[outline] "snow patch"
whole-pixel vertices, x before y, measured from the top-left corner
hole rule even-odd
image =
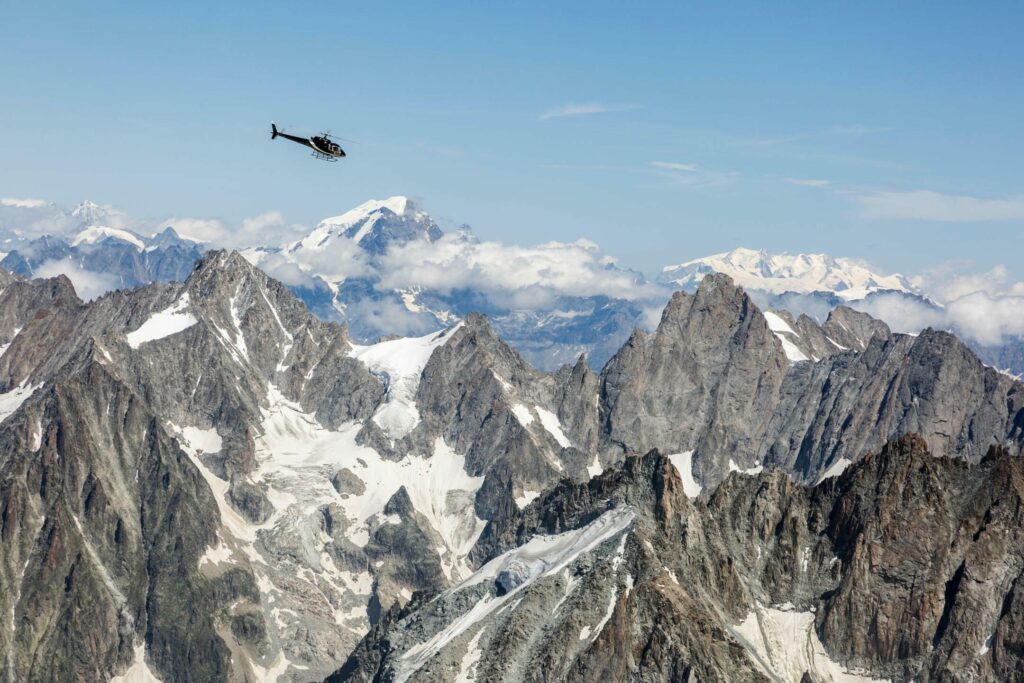
[[[763,672],[776,681],[799,683],[804,673],[809,672],[815,680],[832,681],[836,683],[867,683],[886,680],[872,678],[859,671],[848,670],[830,658],[814,629],[814,613],[793,611],[792,605],[782,605],[779,609],[767,608],[758,603],[743,622],[732,628],[733,633],[745,648],[753,661]]]
[[[571,442],[565,435],[561,427],[559,419],[555,414],[548,410],[539,406],[535,406],[536,411],[544,428],[548,431],[562,448],[567,448],[571,446]]]
[[[108,227],[98,226],[94,226],[84,229],[72,238],[71,246],[78,246],[82,244],[92,245],[109,238],[129,243],[140,251],[145,250],[145,245],[138,237],[127,231]]]
[[[144,343],[164,338],[183,331],[196,324],[198,320],[187,309],[189,305],[189,295],[186,291],[176,302],[166,309],[151,315],[140,327],[126,335],[127,342],[131,348],[136,349]]]
[[[522,509],[529,505],[530,503],[540,495],[540,491],[536,491],[527,489],[523,489],[522,494],[516,497],[515,501],[518,508]]]
[[[44,384],[27,385],[23,381],[20,385],[9,391],[0,395],[0,423],[12,414],[39,388]]]
[[[685,495],[690,498],[695,498],[699,496],[702,490],[702,486],[697,482],[693,476],[692,469],[692,460],[693,450],[680,453],[670,454],[667,456],[677,470],[682,480]]]
[[[423,371],[435,349],[445,344],[462,324],[427,336],[397,339],[366,346],[353,346],[349,355],[363,362],[371,372],[384,380],[386,391],[385,401],[372,418],[390,438],[399,439],[411,432],[419,422],[419,414],[415,404],[415,395]]]
[[[755,463],[755,466],[747,469],[741,469],[730,457],[728,465],[730,472],[736,472],[753,477],[763,471],[764,467],[759,463]]]
[[[534,418],[528,407],[519,403],[517,403],[512,405],[511,409],[516,418],[522,426],[527,426],[533,422]]]
[[[125,672],[110,679],[110,683],[161,683],[161,681],[149,667],[145,660],[146,649],[144,643],[137,645],[134,649],[134,659],[132,664]]]
[[[445,592],[451,594],[486,581],[493,581],[501,571],[513,564],[526,569],[526,577],[510,591],[500,596],[487,595],[429,639],[411,648],[400,657],[397,663],[395,683],[404,683],[445,646],[493,613],[501,609],[518,594],[541,578],[559,573],[583,553],[587,553],[629,528],[636,514],[629,508],[617,508],[607,511],[585,527],[551,536],[537,535],[523,545],[494,558],[461,583]]]
[[[404,485],[415,509],[428,520],[443,542],[442,567],[451,580],[469,573],[464,561],[486,523],[475,516],[472,500],[485,478],[469,476],[465,470],[465,457],[454,452],[442,438],[438,438],[429,457],[411,454],[399,461],[384,460],[374,449],[355,443],[362,424],[352,422],[336,431],[326,429],[296,403],[287,399],[273,384],[268,389],[268,408],[263,410],[262,435],[255,440],[260,467],[257,476],[300,502],[309,513],[325,503],[336,503],[342,507],[350,524],[349,539],[359,547],[368,543],[371,519],[382,512],[388,500]],[[361,494],[349,494],[343,499],[330,483],[330,478],[339,467],[345,467],[363,482],[365,489]]]
[[[217,544],[207,549],[203,555],[199,558],[199,567],[209,564],[217,565],[228,561],[233,555],[232,550],[218,538]]]
[[[460,670],[455,680],[455,683],[470,683],[476,680],[477,667],[482,655],[482,651],[480,647],[479,642],[485,630],[482,627],[473,637],[468,644],[466,652],[460,664]]]
[[[853,464],[851,459],[844,458],[840,458],[827,468],[821,475],[815,484],[819,484],[827,479],[840,476],[849,466]]]

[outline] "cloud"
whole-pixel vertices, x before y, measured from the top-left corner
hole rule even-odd
[[[570,243],[550,242],[532,247],[523,247],[493,242],[480,242],[462,233],[447,235],[433,243],[416,241],[392,248],[381,260],[379,267],[381,278],[378,288],[383,290],[419,287],[449,294],[456,290],[471,288],[481,292],[500,308],[535,310],[551,305],[560,297],[603,295],[631,300],[638,300],[663,296],[662,288],[645,282],[635,273],[614,267],[614,260],[602,253],[597,245],[587,239]]]
[[[15,208],[45,208],[48,204],[45,200],[25,198],[0,198],[0,205]]]
[[[855,195],[854,200],[860,204],[864,217],[873,219],[916,220],[947,222],[1024,221],[1024,197],[982,198],[964,195],[949,195],[927,190],[909,191],[879,191]]]
[[[555,118],[572,117],[576,116],[628,111],[640,109],[642,106],[635,104],[621,104],[613,105],[594,103],[587,103],[583,104],[568,104],[553,108],[541,114],[537,119],[542,121]]]
[[[993,296],[1024,296],[1024,282],[1014,282],[1007,267],[1000,264],[987,271],[979,272],[969,272],[971,263],[964,261],[953,261],[927,270],[911,279],[913,284],[938,302],[947,303],[978,292],[983,292]]]
[[[120,284],[117,278],[112,274],[85,270],[70,258],[60,260],[49,260],[39,265],[34,272],[34,277],[49,278],[64,275],[70,279],[79,297],[85,301],[89,301],[98,297],[107,292],[117,288]]]
[[[172,218],[162,222],[161,226],[172,226],[178,234],[184,238],[207,243],[219,243],[225,239],[229,232],[226,225],[218,219],[184,218]]]
[[[844,125],[836,125],[820,130],[797,133],[778,137],[758,138],[744,140],[743,144],[759,146],[781,145],[799,141],[830,137],[857,136],[874,134],[888,131],[892,128],[876,127],[871,127],[860,124],[846,124]]]
[[[317,286],[316,275],[328,281],[337,282],[351,278],[375,276],[376,270],[367,260],[367,254],[352,240],[340,238],[331,240],[319,250],[306,250],[302,252],[301,263],[297,265],[287,253],[272,253],[260,259],[258,266],[272,276],[287,284],[311,287]]]
[[[997,345],[1005,342],[1007,338],[1024,336],[1024,282],[1014,281],[1005,265],[998,265],[987,271],[973,273],[965,269],[970,265],[963,262],[951,262],[929,270],[913,278],[911,282],[928,296],[929,300],[892,293],[876,294],[861,302],[855,302],[853,306],[883,320],[895,331],[915,333],[927,327],[950,330],[963,338],[985,345]]]
[[[655,168],[672,171],[689,172],[698,172],[698,167],[694,164],[688,163],[657,161],[653,161],[649,164]]]
[[[831,181],[822,179],[812,179],[788,178],[782,178],[786,182],[794,185],[815,188],[822,188],[831,185]]]
[[[282,214],[278,211],[270,211],[242,220],[240,224],[232,226],[219,219],[182,217],[171,218],[159,224],[160,228],[171,226],[183,237],[206,243],[216,247],[225,247],[238,249],[248,247],[281,244],[307,232],[306,226],[286,223]]]
[[[652,161],[648,164],[655,172],[669,180],[672,186],[709,187],[724,185],[735,182],[741,175],[735,171],[720,171],[702,168],[696,164],[666,161]]]
[[[410,336],[420,336],[437,330],[437,324],[433,316],[416,313],[410,310],[400,301],[391,298],[375,299],[363,298],[346,305],[346,315],[351,320],[358,320],[362,332],[375,336],[389,335]]]

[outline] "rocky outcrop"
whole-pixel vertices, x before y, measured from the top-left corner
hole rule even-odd
[[[921,432],[933,453],[979,460],[991,444],[1024,443],[1024,386],[981,363],[965,345],[948,333],[926,330],[920,336],[895,335],[863,314],[840,308],[820,330],[825,337],[835,336],[852,345],[815,360],[790,360],[784,343],[796,337],[771,329],[760,309],[724,275],[709,275],[693,297],[679,292],[672,299],[657,330],[650,336],[637,332],[601,373],[601,439],[607,459],[655,448],[667,453],[692,451],[697,476],[712,488],[733,469],[780,468],[812,482],[904,432]]]
[[[915,435],[890,443],[840,476],[813,487],[797,484],[780,473],[732,474],[707,503],[685,497],[681,480],[669,460],[656,453],[632,458],[584,485],[564,483],[522,511],[491,522],[477,547],[481,567],[468,579],[428,601],[413,601],[370,633],[331,681],[449,680],[473,675],[472,680],[793,680],[929,680],[1019,680],[1022,657],[1015,635],[1022,551],[1022,460],[996,448],[978,465],[930,455],[923,439]]]

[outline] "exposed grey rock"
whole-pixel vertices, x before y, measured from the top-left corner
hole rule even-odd
[[[859,666],[861,673],[898,680],[1018,680],[1023,652],[1006,643],[1015,621],[1021,558],[1024,460],[995,448],[978,466],[930,455],[922,438],[914,436],[896,442],[816,487],[801,486],[778,472],[730,476],[707,503],[687,498],[674,468],[658,454],[631,458],[587,484],[564,484],[520,513],[492,522],[477,549],[484,549],[482,578],[504,561],[496,584],[475,580],[388,614],[329,681],[447,680],[473,672],[476,680],[830,680],[833,671]],[[594,528],[595,520],[627,510],[634,516],[622,530],[586,547],[549,573],[524,570],[522,546],[539,548],[540,538]],[[742,627],[766,606],[780,614],[807,615],[808,631],[779,633],[773,638],[796,639],[790,660],[777,651],[767,663],[749,639],[759,632]],[[808,663],[798,639],[821,639],[821,653]]]
[[[934,534],[983,512],[966,508],[968,484],[952,475],[959,466],[977,487],[990,475],[1017,482],[1016,460],[997,454],[981,459],[993,443],[1019,452],[1023,428],[1021,384],[985,366],[951,334],[929,331],[915,338],[892,334],[862,314],[838,310],[825,324],[785,318],[820,360],[793,362],[757,306],[724,276],[709,276],[695,294],[676,294],[654,334],[635,333],[599,375],[581,358],[551,374],[536,370],[502,340],[487,317],[474,315],[428,343],[433,350],[401,378],[357,357],[346,328],[317,319],[285,288],[236,254],[213,251],[197,262],[186,281],[111,292],[84,305],[63,278],[36,282],[6,275],[0,283],[0,394],[9,410],[0,422],[0,615],[1,670],[11,679],[107,678],[128,668],[142,643],[147,667],[165,680],[255,680],[276,669],[288,680],[316,679],[338,669],[358,646],[350,671],[386,672],[399,654],[481,599],[523,599],[495,621],[507,638],[477,641],[487,654],[476,670],[484,678],[620,679],[752,679],[765,675],[733,633],[758,604],[818,608],[816,634],[839,661],[896,677],[927,670],[938,676],[968,667],[966,647],[950,631],[978,632],[944,596],[967,590],[976,575],[985,588],[962,598],[993,618],[991,672],[1017,672],[1018,567],[1000,552],[967,562],[983,535],[928,565],[928,606],[905,633],[863,636],[869,590],[892,591],[883,578],[849,578],[844,552],[871,554],[872,476],[914,479],[920,469],[876,469],[861,457],[906,431],[917,431],[933,455],[957,457],[960,463],[936,465],[939,479],[908,490],[925,497],[940,486],[959,492]],[[610,536],[551,574],[533,557],[512,558],[484,581],[452,589],[485,563],[539,536],[569,533],[628,509],[635,515],[628,532]],[[706,498],[687,499],[673,465],[658,456],[633,457],[654,448],[669,454],[693,451],[694,473]],[[443,680],[460,664],[471,633],[465,633],[419,670]],[[378,417],[397,402],[410,429],[397,433]],[[1008,512],[1018,489],[1002,486],[994,494]],[[925,511],[893,496],[893,516]],[[368,631],[394,641],[387,647],[360,640]],[[856,471],[865,483],[836,494]],[[1018,548],[1016,536],[1003,534],[1007,554]],[[914,602],[897,590],[890,601]]]

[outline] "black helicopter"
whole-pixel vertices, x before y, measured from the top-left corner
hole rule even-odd
[[[333,162],[347,155],[338,143],[331,139],[330,132],[308,138],[291,135],[279,130],[272,121],[272,140],[281,137],[308,147],[312,150],[313,156],[319,159]]]

